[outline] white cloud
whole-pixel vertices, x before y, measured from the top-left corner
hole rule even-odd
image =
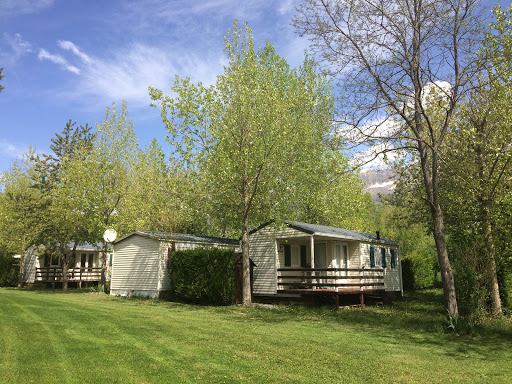
[[[296,5],[294,0],[281,0],[279,3],[279,5],[278,10],[281,15],[285,15],[288,14],[293,13],[295,9],[295,5]]]
[[[40,49],[39,52],[38,56],[39,60],[48,60],[54,63],[59,65],[64,69],[71,72],[76,74],[80,74],[80,69],[68,63],[66,59],[59,55],[55,55],[50,53],[44,49]]]
[[[43,60],[48,60],[77,75],[78,86],[72,86],[72,91],[64,92],[65,96],[83,100],[89,96],[95,103],[107,104],[113,101],[126,100],[131,104],[142,105],[149,105],[150,101],[148,87],[153,86],[165,91],[170,88],[176,74],[185,77],[190,77],[194,83],[200,81],[205,85],[213,84],[226,63],[223,58],[203,59],[196,55],[183,50],[169,49],[141,44],[134,44],[116,51],[108,51],[106,57],[95,57],[84,52],[73,42],[66,40],[62,40],[57,42],[60,48],[71,53],[80,59],[75,65],[71,64],[73,57],[65,57],[65,55],[53,54],[44,49],[39,50],[38,59]]]
[[[394,188],[396,181],[386,181],[388,182],[377,183],[366,187],[367,191],[368,189],[383,188]]]
[[[363,168],[361,169],[378,168],[387,168],[390,162],[396,161],[399,155],[390,143],[386,142],[381,142],[358,151],[351,157],[350,161],[353,166]]]
[[[53,5],[54,0],[2,0],[0,3],[0,15],[4,15],[25,14],[37,13]]]
[[[0,142],[0,156],[5,157],[12,159],[16,158],[20,158],[28,150],[28,146],[24,144],[18,143],[13,143],[1,137]]]
[[[63,49],[65,50],[69,50],[84,61],[85,63],[89,63],[91,62],[91,58],[86,54],[81,51],[80,50],[75,44],[70,41],[63,40],[65,41],[58,41],[59,46]]]
[[[95,100],[104,104],[116,100],[127,100],[130,104],[143,105],[149,105],[150,101],[148,87],[153,86],[165,91],[170,88],[176,74],[184,77],[189,76],[195,83],[200,81],[207,85],[214,83],[218,74],[222,72],[223,60],[201,60],[198,56],[176,51],[172,53],[161,48],[138,44],[134,44],[106,58],[90,58],[90,63],[82,68],[79,80],[80,84],[75,90],[74,97],[93,96]]]
[[[18,32],[13,35],[4,32],[0,41],[0,58],[2,66],[14,66],[19,59],[25,55],[32,52],[32,47],[30,43],[22,39],[21,35]]]
[[[30,43],[22,39],[21,34],[17,33],[12,36],[6,33],[3,34],[4,38],[4,39],[14,52],[16,56],[19,56],[32,52],[32,48]]]
[[[341,125],[336,128],[336,132],[348,141],[357,144],[362,144],[371,140],[385,140],[398,136],[402,126],[397,121],[390,117],[386,117],[368,121],[363,125],[356,127],[349,125]]]

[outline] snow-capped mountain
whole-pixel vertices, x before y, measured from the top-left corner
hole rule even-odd
[[[388,169],[366,169],[361,171],[359,175],[361,179],[362,179],[366,186],[363,192],[369,192],[371,195],[373,200],[376,202],[380,201],[379,195],[385,195],[389,194],[394,190],[396,182],[397,176],[395,171]]]

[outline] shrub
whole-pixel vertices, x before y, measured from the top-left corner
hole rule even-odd
[[[500,287],[500,291],[502,298],[502,304],[504,308],[508,311],[512,311],[512,266],[509,265],[510,263],[503,265],[499,271],[498,276]]]
[[[0,254],[0,287],[16,286],[18,282],[19,266],[19,259],[14,259],[11,255],[5,254]]]
[[[402,257],[402,268],[404,289],[409,290],[430,288],[434,286],[436,273],[435,270],[435,259],[433,255],[428,253],[424,254],[412,253]]]
[[[466,321],[477,322],[485,316],[488,296],[488,290],[485,277],[486,259],[482,257],[483,253],[481,248],[482,240],[473,235],[459,234],[456,236],[452,236],[449,246],[449,251],[453,268],[459,315]]]
[[[221,305],[228,305],[233,303],[235,298],[234,287],[235,274],[234,271],[235,262],[234,251],[231,249],[209,248],[198,248],[191,250],[177,251],[172,253],[169,264],[169,272],[172,298],[192,303],[200,304]]]
[[[454,259],[453,265],[455,271],[454,276],[456,289],[457,301],[460,316],[464,319],[469,320],[479,320],[485,316],[486,306],[487,290],[483,281],[483,276],[468,260],[467,255],[458,254]]]

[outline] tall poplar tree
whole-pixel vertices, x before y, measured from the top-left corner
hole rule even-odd
[[[151,99],[160,103],[162,117],[169,134],[175,157],[180,160],[189,171],[198,174],[200,196],[215,217],[229,227],[238,227],[241,240],[243,267],[243,306],[251,306],[249,254],[249,228],[273,218],[278,222],[290,216],[299,196],[296,186],[306,179],[322,160],[331,127],[329,122],[332,115],[333,102],[327,81],[317,74],[315,64],[307,57],[302,67],[292,70],[269,42],[261,49],[255,49],[251,29],[246,25],[240,29],[235,21],[234,28],[225,37],[225,50],[229,60],[223,75],[219,76],[215,84],[209,87],[192,84],[189,79],[177,78],[172,88],[173,96],[164,96],[162,91],[150,88]]]

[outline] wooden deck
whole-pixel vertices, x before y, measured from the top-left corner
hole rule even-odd
[[[384,270],[380,268],[283,268],[278,269],[277,282],[277,293],[274,297],[276,301],[285,301],[293,298],[308,299],[314,302],[316,297],[332,297],[337,308],[339,308],[344,297],[353,296],[357,296],[360,306],[365,307],[365,297],[378,298],[385,302],[386,296],[386,292],[384,286]]]
[[[94,267],[92,268],[70,268],[68,271],[68,282],[76,282],[78,287],[82,287],[83,283],[87,284],[97,283],[101,280],[102,268],[98,267]],[[35,277],[35,283],[42,283],[51,284],[55,288],[55,283],[63,283],[63,271],[61,267],[43,267],[41,268],[36,268]]]

